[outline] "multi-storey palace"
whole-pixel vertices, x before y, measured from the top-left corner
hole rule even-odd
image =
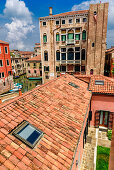
[[[40,23],[40,30],[41,50],[42,64],[43,82],[45,82],[49,79],[52,79],[60,75],[60,73],[64,73],[66,72],[74,74],[88,74],[86,75],[93,74],[104,74],[104,65],[105,59],[106,41],[107,25],[108,9],[108,3],[101,3],[97,4],[91,4],[89,10],[75,11],[68,12],[55,15],[52,14],[52,9],[50,6],[50,14],[46,17],[42,17],[39,19]]]

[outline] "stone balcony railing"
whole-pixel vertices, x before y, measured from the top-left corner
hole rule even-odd
[[[80,60],[62,60],[61,59],[60,64],[80,64]]]

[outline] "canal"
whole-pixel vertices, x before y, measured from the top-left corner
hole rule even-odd
[[[40,80],[31,80],[27,79],[26,75],[27,74],[23,75],[18,78],[14,79],[14,83],[19,83],[23,84],[23,87],[21,91],[23,92],[21,93],[23,93],[30,90],[34,88],[38,85],[41,85],[42,83],[42,81]]]

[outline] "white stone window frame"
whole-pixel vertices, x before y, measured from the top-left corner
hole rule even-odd
[[[69,17],[68,20],[68,24],[73,24],[73,17]],[[69,20],[72,20],[72,23],[69,23]]]
[[[81,23],[81,17],[77,16],[76,15],[75,22],[76,24],[80,24]],[[80,22],[76,22],[77,18],[78,20],[79,18]]]

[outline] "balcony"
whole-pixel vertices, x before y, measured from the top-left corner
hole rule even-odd
[[[66,42],[66,44],[75,44],[75,40],[73,39],[67,39]]]
[[[60,64],[80,64],[80,60],[62,60],[61,59]]]

